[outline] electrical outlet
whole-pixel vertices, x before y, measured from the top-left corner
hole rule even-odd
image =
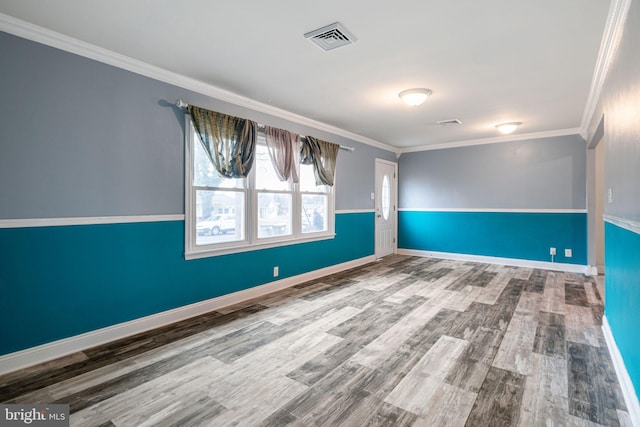
[[[273,277],[278,277],[279,275],[279,268],[278,266],[274,266],[273,271]]]
[[[571,258],[572,256],[572,249],[565,249],[565,257],[567,258]]]
[[[550,255],[556,255],[556,249],[555,247],[551,247],[550,250]]]
[[[607,194],[608,203],[611,204],[613,203],[613,189],[611,188],[609,188]]]

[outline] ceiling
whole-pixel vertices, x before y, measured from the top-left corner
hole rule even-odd
[[[91,44],[207,84],[272,107],[290,112],[399,149],[479,140],[498,136],[494,124],[515,121],[523,122],[516,135],[567,131],[580,128],[610,5],[609,0],[450,0],[446,1],[424,0],[330,0],[222,1],[200,0],[0,0],[0,12]],[[303,34],[338,21],[357,38],[356,43],[326,52],[306,40]],[[400,91],[416,87],[429,88],[434,94],[418,108],[404,105],[397,96]],[[462,125],[439,126],[436,121],[459,118]]]

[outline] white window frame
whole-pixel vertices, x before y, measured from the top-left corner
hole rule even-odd
[[[327,231],[302,233],[301,215],[302,203],[302,194],[313,194],[313,192],[301,192],[298,184],[292,184],[292,235],[258,238],[258,191],[255,184],[255,167],[252,168],[247,180],[247,196],[245,202],[245,239],[241,241],[227,242],[205,245],[196,245],[196,191],[202,187],[193,185],[193,144],[199,143],[189,115],[185,115],[185,259],[189,260],[283,246],[330,239],[335,238],[335,189],[336,183],[325,193],[319,193],[327,195]],[[259,131],[257,143],[264,144],[263,134]],[[259,192],[271,192],[276,193],[285,191],[261,190]]]

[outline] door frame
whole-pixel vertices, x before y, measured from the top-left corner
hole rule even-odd
[[[603,114],[591,140],[587,142],[587,156],[586,160],[587,176],[587,210],[588,222],[587,226],[588,270],[589,275],[593,275],[604,274],[604,268],[598,268],[597,245],[601,243],[601,252],[604,256],[604,236],[598,236],[597,227],[603,225],[603,218],[597,213],[597,203],[598,195],[595,193],[599,190],[603,191],[600,195],[605,211],[607,203],[605,192],[607,185],[605,177],[607,171],[601,170],[597,170],[597,161],[604,159],[598,157],[605,156],[606,137],[605,134],[605,118]],[[598,188],[597,181],[603,184],[603,188]],[[597,177],[597,172],[602,175]],[[606,258],[604,261],[606,267]]]
[[[383,258],[378,253],[378,223],[376,215],[379,213],[376,210],[379,205],[380,191],[376,184],[379,170],[379,165],[383,164],[388,166],[392,166],[394,171],[394,178],[392,181],[392,195],[390,216],[393,222],[393,254],[397,253],[398,245],[398,173],[398,163],[378,158],[375,159],[374,178],[374,249],[374,254],[377,259]]]

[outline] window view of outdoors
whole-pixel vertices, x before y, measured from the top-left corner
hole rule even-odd
[[[195,200],[195,245],[200,246],[222,244],[237,242],[241,244],[251,244],[257,240],[265,242],[282,238],[325,232],[329,230],[329,224],[331,187],[323,185],[316,185],[313,165],[300,165],[300,183],[295,185],[289,181],[280,181],[275,170],[266,144],[259,140],[256,149],[253,166],[250,178],[234,179],[221,177],[215,169],[199,141],[198,136],[194,134],[192,157],[193,180],[192,187]],[[249,189],[249,179],[256,181]]]
[[[302,216],[301,220],[303,233],[326,231],[327,227],[326,215],[327,209],[326,205],[327,203],[327,195],[314,195],[302,194]]]
[[[292,234],[292,201],[293,197],[291,184],[286,181],[280,181],[275,171],[266,145],[258,144],[256,150],[255,160],[256,186],[258,193],[258,238],[265,238],[290,235]]]
[[[328,195],[329,187],[324,185],[317,186],[315,183],[315,177],[312,165],[300,165],[300,188],[302,195],[302,210],[301,215],[302,233],[307,233],[318,232],[327,230]]]
[[[229,179],[220,176],[214,168],[200,143],[194,143],[194,180],[193,184],[196,189],[196,245],[202,245],[225,242],[240,241],[245,239],[245,217],[246,179]]]

